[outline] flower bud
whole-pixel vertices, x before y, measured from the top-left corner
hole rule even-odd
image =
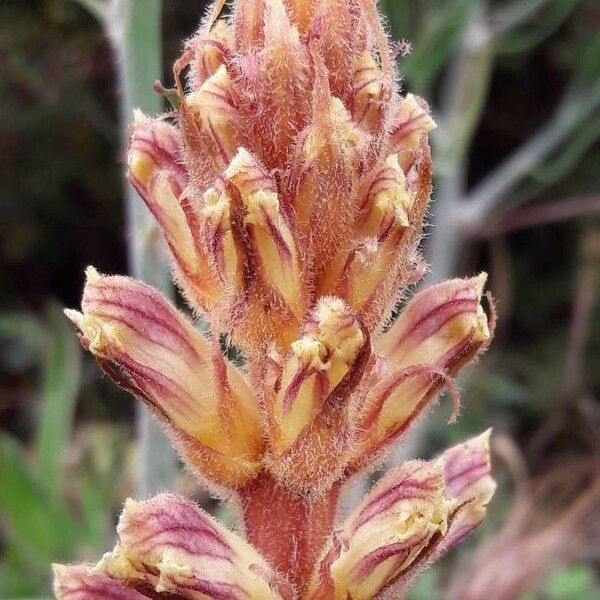
[[[320,563],[315,569],[308,599],[313,600],[345,599],[370,600],[385,591],[391,593],[390,597],[404,597],[407,587],[423,566],[438,557],[454,545],[481,521],[485,513],[485,507],[493,495],[496,486],[490,475],[489,440],[490,431],[447,450],[437,459],[430,461],[410,461],[391,471],[377,483],[374,489],[350,515],[325,548]]]
[[[365,51],[356,62],[353,77],[353,102],[352,111],[355,122],[368,131],[373,132],[377,130],[381,123],[384,95],[384,84],[381,71],[373,59],[371,52]]]
[[[240,192],[245,211],[244,223],[260,266],[262,276],[273,289],[280,293],[289,308],[300,321],[304,318],[304,294],[302,288],[302,267],[295,240],[286,217],[281,210],[275,182],[245,149],[240,148],[236,156],[224,174]]]
[[[328,72],[329,85],[333,95],[345,101],[352,95],[353,75],[356,62],[366,48],[367,36],[361,3],[357,0],[321,0],[316,3],[314,12],[315,16],[310,29],[316,47],[322,56]]]
[[[165,493],[141,502],[127,499],[117,527],[119,542],[112,552],[106,554],[94,569],[95,573],[104,574],[140,590],[146,595],[164,594],[170,598],[205,599],[222,599],[291,600],[291,589],[246,541],[227,530],[193,503],[178,495]]]
[[[294,202],[297,218],[297,226],[308,243],[308,258],[315,266],[317,272],[332,258],[340,247],[345,246],[350,235],[355,213],[355,165],[357,158],[357,146],[361,135],[341,101],[325,92],[315,90],[314,109],[315,119],[307,134],[302,147],[301,171],[298,177],[297,192]],[[314,86],[327,85],[326,79],[322,84],[318,81]]]
[[[399,103],[393,116],[393,128],[390,141],[392,149],[400,154],[400,164],[406,173],[414,160],[421,137],[436,128],[436,124],[431,117],[429,107],[423,99],[408,93],[405,98]]]
[[[198,91],[188,95],[185,99],[184,107],[192,116],[200,134],[204,135],[210,141],[212,154],[215,163],[220,165],[223,170],[234,155],[240,142],[237,130],[237,114],[230,80],[226,67],[222,64],[214,74],[204,82]]]
[[[204,217],[204,239],[213,265],[221,280],[227,287],[230,295],[239,291],[243,283],[243,263],[244,257],[237,245],[232,228],[231,200],[220,181],[204,192],[202,213]]]
[[[319,0],[286,0],[286,5],[289,9],[292,20],[299,30],[304,33],[308,28],[314,16],[315,7],[319,2]]]
[[[117,383],[143,400],[166,427],[188,464],[217,483],[236,487],[257,472],[263,444],[258,402],[240,374],[208,343],[192,324],[152,288],[128,278],[115,276],[101,276],[90,266],[82,302],[82,313],[68,310],[67,315],[81,331],[81,344],[96,356],[101,366]]]
[[[181,163],[182,151],[180,134],[175,127],[159,119],[151,119],[136,110],[134,123],[132,128],[128,153],[128,177],[154,216],[162,230],[173,257],[178,277],[186,293],[192,301],[205,309],[217,301],[219,290],[219,284],[209,266],[209,261],[202,245],[196,237],[197,224],[194,212],[188,201],[183,197],[187,183],[186,176]]]
[[[207,35],[199,35],[191,39],[187,45],[189,50],[192,54],[189,66],[189,72],[188,77],[192,90],[197,91],[207,79],[216,73],[219,68],[224,64],[226,55],[229,53],[233,42],[233,37],[228,24],[224,19],[218,19]]]
[[[308,596],[309,600],[344,600],[349,597],[355,600],[372,600],[396,580],[420,564],[423,554],[427,553],[432,542],[447,533],[449,514],[454,507],[453,502],[444,497],[443,460],[429,462],[411,461],[387,474],[334,534],[330,543],[325,549],[321,563],[317,568]]]
[[[377,217],[379,208],[394,207],[395,219],[374,220],[384,225],[386,221],[392,225],[385,236],[386,229],[382,228],[378,236],[380,247],[378,260],[387,271],[387,275],[382,277],[361,309],[361,318],[368,328],[376,329],[389,314],[389,308],[396,303],[399,295],[410,285],[415,283],[415,265],[422,261],[418,250],[431,191],[432,169],[430,150],[426,140],[422,138],[413,164],[406,175],[402,187],[402,177],[393,155],[389,157],[373,179],[367,179],[367,195],[361,190],[360,198],[367,198],[367,202],[362,202],[364,214]],[[403,207],[408,217],[408,226],[403,228],[404,212]],[[368,192],[377,202],[370,204]],[[382,216],[387,213],[384,209]]]
[[[496,485],[490,474],[491,469],[490,452],[490,441],[491,429],[478,436],[472,438],[445,451],[443,455],[444,461],[444,477],[447,496],[453,498],[460,508],[453,518],[448,532],[441,542],[436,550],[437,555],[444,553],[457,544],[477,526],[485,516],[487,506],[494,494]]]
[[[364,195],[355,226],[355,235],[358,239],[350,250],[341,250],[327,266],[318,288],[320,294],[333,293],[347,300],[354,310],[359,311],[374,297],[375,293],[394,271],[399,255],[398,248],[411,221],[414,198],[413,191],[408,189],[405,176],[398,164],[397,155],[391,155],[376,174]]]
[[[233,18],[235,47],[237,52],[242,55],[255,52],[263,46],[264,42],[264,26],[265,8],[266,0],[237,0],[234,4]]]
[[[486,342],[490,336],[487,317],[481,304],[481,300],[487,277],[486,272],[472,278],[449,280],[426,289],[418,294],[407,304],[394,324],[378,343],[377,350],[385,355],[393,368],[398,369],[413,365],[436,362],[458,345],[462,346],[465,340],[477,345]]]
[[[273,407],[272,422],[273,430],[272,445],[277,455],[289,449],[303,431],[321,410],[326,401],[346,377],[367,341],[364,332],[355,317],[342,300],[332,297],[326,297],[321,299],[305,326],[303,336],[292,344],[291,350],[283,366],[281,381]]]
[[[290,22],[283,0],[265,0],[266,7],[264,21],[264,48],[257,57],[260,76],[256,80],[247,107],[255,114],[257,110],[264,115],[263,119],[248,121],[256,126],[249,131],[249,137],[265,157],[265,164],[270,168],[285,168],[289,162],[298,133],[307,125],[310,114],[310,84],[309,75],[310,67],[308,53],[305,46],[301,41],[297,27]]]
[[[450,378],[466,363],[487,346],[490,338],[488,321],[480,302],[486,274],[469,279],[455,279],[431,287],[418,294],[410,301],[393,326],[378,343],[376,350],[384,356],[387,362],[387,372],[382,374],[379,383],[368,393],[363,405],[357,409],[357,431],[364,432],[360,453],[368,462],[374,452],[406,429],[432,400],[443,385],[449,385],[452,392],[457,393]]]
[[[147,597],[134,589],[126,587],[117,580],[102,574],[90,574],[91,567],[84,565],[54,565],[53,567],[54,581],[54,592],[57,600],[147,600]]]

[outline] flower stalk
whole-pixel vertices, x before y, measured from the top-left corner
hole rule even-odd
[[[229,532],[184,498],[166,493],[138,503],[128,499],[120,521],[118,545],[93,568],[56,568],[56,593],[60,600],[77,588],[84,597],[94,597],[94,586],[121,585],[123,596],[180,599],[374,599],[391,591],[401,598],[421,569],[460,540],[481,521],[495,486],[490,475],[488,433],[476,437],[428,462],[411,461],[387,474],[344,523],[335,522],[340,491],[353,476],[379,463],[446,387],[459,399],[452,377],[490,344],[494,323],[481,306],[486,275],[443,282],[413,296],[393,325],[389,323],[398,298],[425,273],[418,246],[431,189],[431,164],[427,133],[435,126],[424,100],[400,93],[393,67],[393,54],[373,0],[236,0],[228,17],[219,16],[223,2],[217,2],[174,66],[178,109],[155,118],[136,113],[129,140],[128,177],[161,228],[172,259],[173,276],[192,309],[210,323],[210,336],[203,335],[156,290],[130,278],[101,275],[90,267],[80,311],[67,310],[84,346],[113,380],[148,405],[186,464],[214,494],[230,499],[238,509],[243,536]],[[228,361],[220,351],[223,335],[244,355],[243,367]]]

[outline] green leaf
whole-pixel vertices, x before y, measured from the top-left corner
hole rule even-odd
[[[549,37],[563,24],[580,2],[577,0],[557,0],[550,3],[546,11],[543,11],[541,15],[536,15],[536,18],[524,28],[516,31],[510,31],[502,38],[501,42],[498,46],[498,53],[522,53],[536,47]]]
[[[81,349],[73,330],[57,305],[52,304],[48,311],[49,346],[43,364],[43,379],[41,395],[42,402],[40,418],[38,426],[36,447],[39,470],[52,493],[57,497],[63,492],[64,474],[64,451],[68,444],[70,438],[76,399],[80,388],[82,355]]]
[[[559,571],[551,576],[544,587],[546,597],[550,600],[581,600],[595,597],[598,591],[595,582],[595,577],[591,568],[584,566],[576,566]]]
[[[2,367],[12,372],[23,372],[37,364],[39,360],[39,355],[45,342],[45,329],[40,319],[33,314],[25,312],[2,312],[0,316],[0,343],[5,350],[2,356]]]
[[[0,432],[0,524],[6,532],[10,545],[32,572],[45,573],[53,560],[67,560],[75,558],[76,526],[68,511],[67,507],[56,502],[46,485],[27,461],[23,451],[16,441],[7,435]]]
[[[441,3],[437,2],[419,5],[418,26],[408,29],[409,13],[417,9],[405,6],[405,3],[388,2],[387,7],[395,36],[408,38],[414,47],[412,53],[401,61],[401,70],[408,81],[410,90],[416,93],[428,95],[435,79],[457,46],[475,4],[475,0],[457,0],[451,3]]]

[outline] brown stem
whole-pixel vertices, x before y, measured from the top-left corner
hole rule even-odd
[[[328,491],[317,497],[305,497],[297,495],[282,487],[268,473],[262,473],[240,492],[241,508],[247,537],[250,543],[254,545],[274,568],[287,575],[294,584],[301,590],[305,589],[309,582],[313,569],[326,541],[332,530],[341,486],[337,483]]]
[[[578,281],[574,296],[573,309],[565,362],[565,398],[572,400],[577,397],[577,393],[581,391],[584,383],[585,349],[590,329],[589,325],[593,316],[593,311],[597,293],[598,269],[600,262],[600,229],[592,227],[584,232],[580,251],[581,257],[578,276]]]

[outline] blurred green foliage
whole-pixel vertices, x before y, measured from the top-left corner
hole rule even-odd
[[[9,433],[0,432],[0,529],[6,537],[4,551],[0,563],[0,598],[37,594],[48,589],[50,563],[59,560],[68,561],[87,556],[92,557],[101,552],[111,535],[110,528],[122,487],[118,483],[123,480],[122,457],[125,451],[125,435],[119,427],[89,426],[76,436],[73,427],[76,404],[81,388],[82,351],[60,308],[53,304],[47,310],[45,318],[37,318],[29,314],[12,313],[0,316],[0,341],[4,347],[11,347],[11,357],[38,367],[36,430],[32,440],[26,447]]]

